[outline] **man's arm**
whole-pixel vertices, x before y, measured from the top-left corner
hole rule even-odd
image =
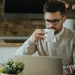
[[[36,52],[37,48],[36,50],[36,44],[38,40],[42,40],[46,37],[43,35],[47,33],[42,29],[36,29],[33,33],[31,37],[25,42],[24,43],[16,52],[15,55],[31,55]]]
[[[23,45],[19,48],[18,49],[15,53],[15,55],[31,55],[36,52],[36,44],[33,40],[32,36],[30,36],[29,39],[26,40]]]

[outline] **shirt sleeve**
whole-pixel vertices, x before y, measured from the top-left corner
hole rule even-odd
[[[23,45],[19,48],[18,49],[15,53],[15,55],[31,55],[36,52],[36,44],[33,40],[33,38],[31,34],[30,38],[25,41]]]

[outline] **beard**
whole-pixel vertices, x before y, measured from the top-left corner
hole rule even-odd
[[[57,30],[55,30],[54,35],[59,33],[63,28],[63,20],[60,25],[62,26]]]
[[[54,35],[59,33],[60,31],[61,30],[56,30],[54,33]]]
[[[62,26],[59,30],[55,30],[54,35],[59,33],[63,28]]]

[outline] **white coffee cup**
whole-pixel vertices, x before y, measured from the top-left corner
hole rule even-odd
[[[54,30],[52,29],[42,29],[46,32],[45,37],[46,37],[45,40],[49,42],[53,40],[54,34]]]

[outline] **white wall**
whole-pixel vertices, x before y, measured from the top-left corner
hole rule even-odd
[[[15,51],[20,47],[0,47],[0,63],[4,63],[3,62],[8,60],[9,59],[14,57]],[[38,56],[38,53],[37,52],[32,55],[34,56]]]
[[[0,63],[1,63],[8,60],[8,59],[13,58],[15,51],[19,48],[17,47],[0,47]]]
[[[64,27],[66,27],[72,30],[75,30],[75,19],[66,19],[65,23],[64,24],[63,23]]]

